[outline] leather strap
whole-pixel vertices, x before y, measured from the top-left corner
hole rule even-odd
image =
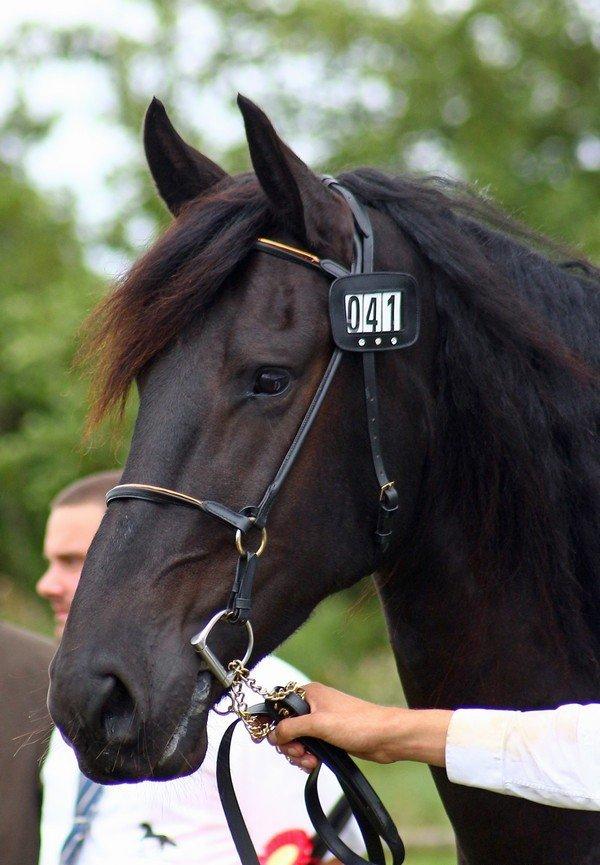
[[[347,798],[343,795],[337,802],[328,814],[328,819],[331,825],[339,835],[352,816],[352,810],[349,805]],[[313,848],[312,855],[314,859],[319,860],[323,859],[327,852],[328,848],[317,834],[312,836]]]
[[[258,562],[258,556],[253,552],[248,552],[238,558],[236,572],[233,585],[228,603],[227,609],[230,614],[230,621],[244,623],[249,620],[252,601],[252,590]]]
[[[387,549],[392,536],[392,521],[394,513],[398,510],[398,493],[385,468],[382,449],[376,368],[376,352],[366,352],[362,354],[367,424],[373,465],[380,488],[380,496],[376,534],[376,540],[384,553]]]
[[[253,524],[253,520],[247,515],[236,511],[221,503],[208,500],[201,500],[189,495],[176,491],[156,486],[132,483],[118,485],[109,490],[106,496],[107,505],[114,500],[125,499],[138,499],[161,504],[167,504],[175,502],[182,505],[198,509],[225,522],[235,528],[243,532],[249,531]]]
[[[275,499],[297,456],[315,419],[334,377],[342,357],[342,349],[336,348],[318,387],[289,448],[273,480],[267,489],[255,512],[256,524],[259,528],[264,527],[267,517]]]
[[[385,469],[381,445],[381,435],[379,419],[378,391],[377,386],[375,352],[366,352],[362,355],[367,421],[373,464],[380,488],[389,483],[389,478]]]
[[[300,740],[319,760],[320,764],[308,777],[305,790],[305,800],[308,814],[318,836],[326,848],[345,865],[385,865],[385,856],[381,841],[390,849],[392,865],[401,865],[405,855],[404,845],[390,816],[378,796],[351,758],[343,751],[318,739],[303,736]],[[242,865],[259,865],[258,857],[245,823],[234,788],[230,765],[230,753],[233,734],[240,720],[236,720],[228,728],[220,743],[217,759],[217,784],[226,819]],[[346,802],[346,809],[354,815],[366,847],[368,858],[364,858],[350,849],[339,837],[339,820],[334,820],[334,814],[326,817],[319,799],[317,783],[321,763],[327,765],[340,783]],[[292,694],[276,703],[268,701],[250,709],[253,715],[265,715],[279,719],[283,708],[290,714],[306,714],[308,705],[297,694]]]
[[[321,262],[318,256],[312,254],[300,249],[266,238],[259,238],[253,246],[256,250],[265,252],[273,256],[309,267],[318,270],[322,269]]]
[[[384,463],[381,439],[376,367],[376,352],[362,352],[363,371],[367,424],[373,464],[380,489],[380,494],[376,533],[376,540],[383,553],[387,550],[392,534],[392,518],[398,507],[398,495],[393,482],[387,474]],[[353,214],[355,224],[361,237],[355,243],[356,247],[352,273],[372,273],[374,261],[374,241],[372,227],[367,211],[359,205],[353,195],[333,178],[325,178],[324,182],[342,196],[348,204]]]

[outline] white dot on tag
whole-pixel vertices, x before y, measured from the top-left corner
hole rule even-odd
[[[358,341],[358,343],[360,346],[364,346],[366,342],[364,338],[360,338]]]
[[[392,345],[396,345],[397,343],[397,339],[396,337],[392,337],[391,339],[391,343]]]
[[[375,343],[376,345],[380,345],[382,341],[379,337],[375,339]]]

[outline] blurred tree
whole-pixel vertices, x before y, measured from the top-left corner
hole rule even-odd
[[[2,339],[0,345],[0,571],[31,587],[42,566],[40,543],[50,498],[63,486],[83,472],[114,465],[117,457],[107,445],[86,452],[80,444],[86,399],[85,384],[70,372],[77,328],[102,289],[102,283],[83,266],[81,246],[65,206],[62,210],[51,205],[4,166],[0,172],[0,306],[2,310]]]
[[[275,87],[271,102],[296,121],[296,129],[323,142],[327,168],[373,163],[388,169],[441,170],[489,190],[507,209],[537,228],[581,245],[590,255],[600,254],[600,113],[600,11],[597,4],[561,0],[434,0],[419,2],[376,0],[370,3],[308,0],[282,4],[265,0],[224,0],[218,6],[230,32],[226,45],[243,45],[249,30],[264,40],[263,61],[278,44],[277,65],[284,68],[285,58],[302,59],[312,88],[307,96],[302,87]],[[227,64],[222,52],[218,63]]]
[[[105,243],[133,253],[142,212],[156,225],[162,216],[142,164],[139,131],[143,112],[154,92],[165,102],[180,128],[233,171],[247,166],[241,123],[233,102],[238,88],[266,106],[287,138],[317,167],[330,171],[357,164],[375,164],[391,170],[436,170],[456,175],[488,191],[510,211],[535,227],[578,244],[591,255],[600,254],[600,117],[598,110],[600,71],[600,12],[591,0],[340,0],[139,0],[136,7],[149,23],[141,38],[125,35],[120,29],[79,28],[50,32],[33,27],[24,28],[6,54],[20,69],[21,100],[27,106],[27,73],[53,58],[65,63],[88,61],[106,72],[114,98],[103,117],[131,139],[133,157],[122,159],[112,181],[121,196],[118,218],[104,228]]]

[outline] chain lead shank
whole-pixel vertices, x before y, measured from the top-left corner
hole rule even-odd
[[[305,691],[295,682],[290,682],[283,686],[269,690],[259,685],[255,678],[250,676],[249,671],[240,660],[234,660],[229,663],[228,668],[233,675],[229,689],[230,705],[226,710],[218,713],[223,715],[232,713],[237,715],[250,735],[254,742],[261,742],[275,727],[277,722],[250,709],[243,690],[245,686],[264,700],[275,703],[292,694],[297,694],[301,699],[305,700]]]

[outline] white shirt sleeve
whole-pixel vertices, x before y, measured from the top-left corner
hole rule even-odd
[[[519,712],[483,709],[459,709],[452,714],[446,741],[446,766],[448,777],[453,782],[517,796],[548,805],[573,809],[600,810],[600,704],[568,704],[553,710]]]

